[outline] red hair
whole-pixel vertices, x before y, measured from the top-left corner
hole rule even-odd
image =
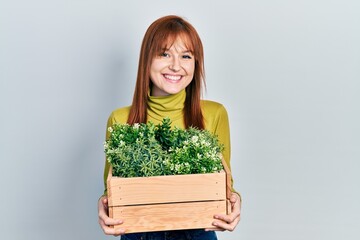
[[[194,55],[195,63],[194,75],[192,80],[186,88],[186,97],[184,107],[184,122],[185,128],[192,126],[200,129],[204,129],[204,121],[200,103],[201,92],[203,83],[205,86],[204,73],[204,61],[203,46],[200,38],[197,32],[193,26],[181,17],[170,15],[161,18],[152,23],[147,30],[144,37],[141,48],[138,67],[137,79],[131,108],[128,120],[128,124],[141,123],[147,123],[148,93],[152,86],[150,78],[150,69],[153,58],[162,53],[164,46],[170,45],[179,37],[185,42],[188,49]]]

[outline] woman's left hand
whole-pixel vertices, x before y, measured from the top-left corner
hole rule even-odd
[[[211,230],[216,231],[226,231],[224,230],[232,231],[235,229],[240,220],[241,204],[240,196],[236,193],[232,193],[230,197],[231,209],[231,213],[227,215],[222,214],[218,214],[214,215],[215,221],[211,224],[216,228],[214,229],[206,229],[207,231]]]

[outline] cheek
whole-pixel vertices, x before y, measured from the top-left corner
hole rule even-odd
[[[160,68],[159,64],[157,64],[156,62],[154,63],[150,66],[150,77],[151,79],[156,78],[156,77],[159,73],[160,72]]]
[[[161,67],[161,61],[157,60],[158,59],[153,59],[153,60],[150,66],[150,70],[151,72],[155,72],[159,70]]]
[[[195,63],[189,63],[185,65],[185,68],[188,73],[189,74],[193,74],[195,70]]]

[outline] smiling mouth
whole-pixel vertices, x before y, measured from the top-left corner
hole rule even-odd
[[[178,81],[183,77],[180,75],[170,75],[164,74],[163,77],[164,75],[165,79],[172,81]]]

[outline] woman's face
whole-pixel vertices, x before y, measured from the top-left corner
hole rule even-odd
[[[178,37],[174,42],[169,49],[164,49],[163,53],[159,56],[155,56],[151,63],[150,72],[150,76],[153,86],[151,92],[151,96],[164,96],[178,93],[189,85],[193,78],[195,66],[195,61],[194,57],[190,51],[186,47],[182,39]]]

